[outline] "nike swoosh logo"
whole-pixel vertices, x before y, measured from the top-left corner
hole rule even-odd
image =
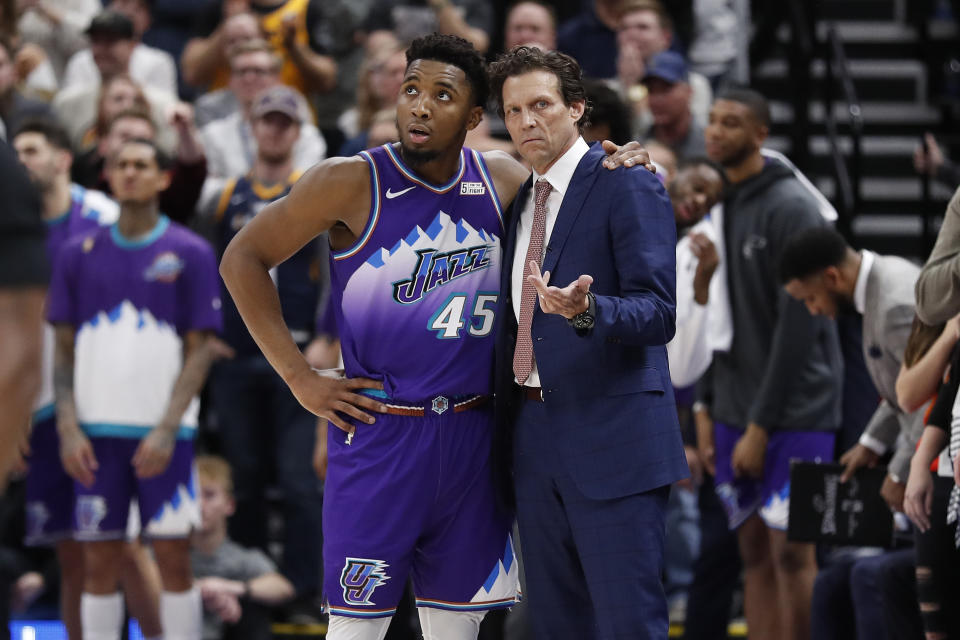
[[[392,199],[402,195],[411,190],[417,187],[411,186],[407,188],[396,192],[392,192],[389,188],[385,194],[387,199]]]

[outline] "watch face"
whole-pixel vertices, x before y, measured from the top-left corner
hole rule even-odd
[[[580,329],[588,329],[592,327],[594,323],[594,318],[591,316],[586,314],[582,314],[574,319],[574,324],[575,328]]]

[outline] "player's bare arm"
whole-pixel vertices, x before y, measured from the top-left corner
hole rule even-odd
[[[165,471],[173,454],[181,419],[193,398],[199,393],[206,379],[217,352],[211,348],[215,339],[211,332],[203,331],[190,331],[185,335],[183,366],[179,376],[175,383],[163,418],[141,441],[132,459],[136,475],[141,478],[155,477]]]
[[[498,196],[502,205],[505,209],[510,206],[517,192],[530,175],[530,171],[523,165],[511,156],[503,151],[488,151],[482,155],[490,170]],[[606,139],[602,144],[609,157],[604,160],[604,167],[611,170],[621,166],[631,167],[639,165],[644,167],[651,172],[655,172],[655,168],[652,164],[648,153],[639,142],[632,141],[622,146],[617,145]]]
[[[366,162],[361,157],[329,159],[315,166],[300,179],[287,196],[269,205],[246,225],[227,247],[220,265],[221,275],[248,329],[268,360],[301,404],[316,415],[329,420],[344,431],[353,432],[353,427],[338,414],[342,413],[371,425],[375,418],[363,410],[385,413],[386,405],[354,392],[359,389],[383,389],[382,382],[364,378],[348,379],[320,375],[311,368],[295,343],[283,320],[278,294],[268,271],[289,257],[322,232],[329,231],[334,250],[348,247],[360,237],[367,222],[370,206],[370,177]]]
[[[79,427],[76,408],[74,391],[75,327],[61,324],[55,326],[54,381],[54,387],[57,431],[60,441],[60,455],[64,468],[68,475],[87,487],[92,486],[98,463],[89,440]]]

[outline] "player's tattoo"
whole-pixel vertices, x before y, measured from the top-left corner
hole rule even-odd
[[[55,406],[57,417],[57,429],[61,434],[66,430],[78,428],[77,422],[74,389],[74,347],[75,331],[73,327],[56,327],[53,379]]]

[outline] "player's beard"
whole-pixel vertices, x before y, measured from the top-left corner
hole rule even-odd
[[[412,167],[425,164],[439,157],[441,152],[437,150],[419,149],[413,149],[409,147],[401,139],[401,154],[404,161]]]

